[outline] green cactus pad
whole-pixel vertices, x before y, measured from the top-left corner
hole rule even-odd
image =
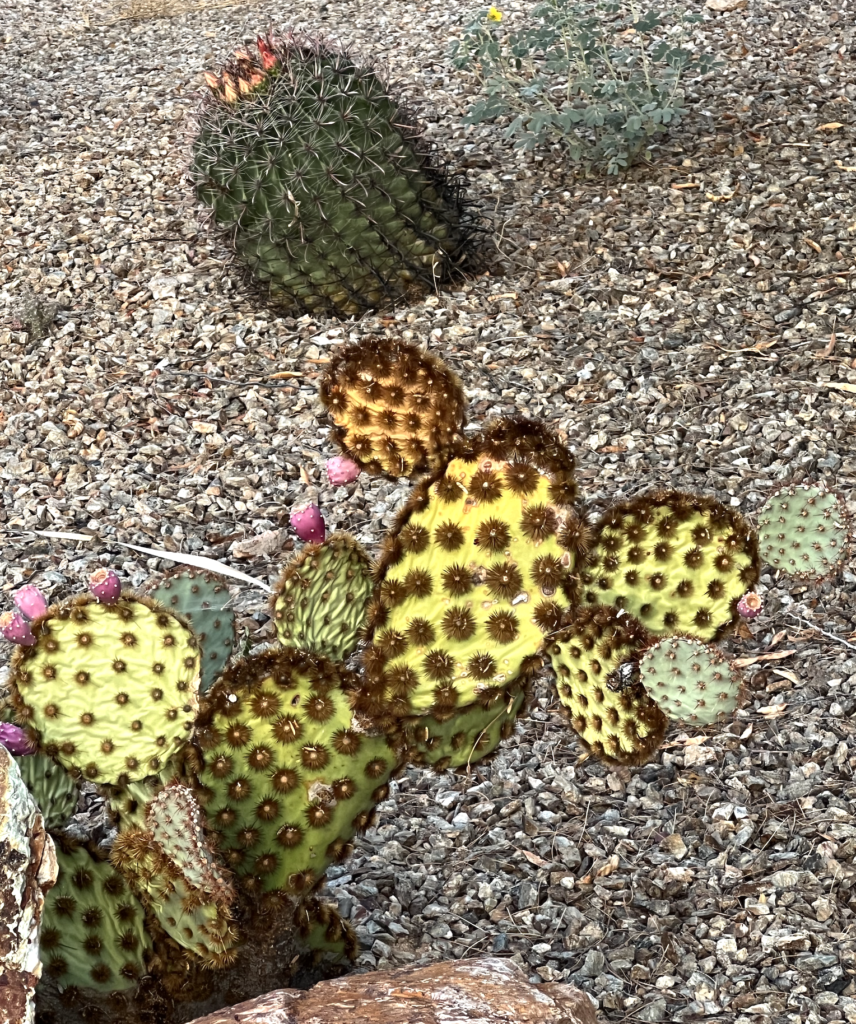
[[[818,581],[831,577],[841,569],[849,548],[849,515],[843,502],[834,494],[821,487],[805,485],[795,485],[780,490],[769,498],[759,514],[759,544],[761,557],[768,564],[787,575],[799,580]]]
[[[45,755],[37,754],[20,756],[15,758],[24,783],[31,794],[42,813],[46,827],[49,831],[61,828],[73,814],[77,806],[79,792],[76,784],[66,771]]]
[[[122,876],[113,866],[86,847],[61,842],[56,849],[59,868],[57,884],[47,893],[40,936],[40,955],[45,971],[64,987],[71,986],[107,993],[133,990],[146,972],[145,958],[152,945],[145,929],[143,907],[130,890]]]
[[[196,639],[186,624],[153,600],[124,594],[116,605],[106,606],[87,596],[73,598],[50,609],[48,615],[32,624],[37,643],[31,647],[16,647],[10,679],[17,713],[43,751],[68,770],[96,782],[117,783],[144,777],[157,771],[188,738],[198,709],[199,655]]]
[[[238,935],[232,923],[235,894],[230,877],[222,868],[212,845],[203,830],[202,814],[192,791],[180,782],[171,782],[145,807],[145,828],[131,828],[119,833],[113,847],[110,858],[129,880],[149,911],[154,914],[163,930],[178,943],[198,956],[209,967],[225,967],[235,960]]]
[[[319,962],[323,959],[331,959],[335,962],[344,960],[355,961],[358,954],[359,947],[356,935],[350,924],[344,920],[336,907],[322,902],[314,896],[302,899],[295,912],[295,924],[306,948],[312,952],[315,960]]]
[[[274,589],[271,606],[278,636],[283,645],[321,654],[337,662],[344,661],[354,650],[365,624],[367,606],[373,587],[370,559],[360,545],[348,534],[336,533],[323,543],[307,545],[288,563]]]
[[[206,693],[221,674],[233,653],[235,644],[235,613],[228,605],[230,597],[227,587],[213,576],[194,572],[183,572],[167,578],[149,595],[170,610],[178,613],[187,619],[199,642],[201,659],[200,693]]]
[[[393,717],[447,712],[477,703],[486,708],[502,705],[508,686],[526,678],[541,663],[538,655],[547,634],[559,625],[563,613],[577,598],[573,576],[581,526],[572,505],[576,494],[572,456],[546,428],[532,422],[507,420],[491,424],[439,473],[419,484],[388,537],[377,574],[378,584],[369,614],[372,643],[364,655],[367,683],[356,705],[374,717],[387,709]]]
[[[640,679],[648,694],[668,717],[676,721],[708,725],[732,713],[736,708],[741,686],[740,676],[728,658],[716,647],[691,638],[681,637],[663,638],[646,650],[639,662]]]
[[[300,893],[311,888],[330,864],[347,856],[352,835],[368,826],[374,806],[385,797],[396,759],[384,736],[370,735],[366,724],[352,712],[339,668],[323,657],[287,648],[271,650],[234,664],[207,697],[199,722],[198,741],[204,757],[199,773],[200,796],[210,827],[220,834],[220,848],[226,862],[250,893],[273,891]]]
[[[480,761],[495,751],[501,741],[511,736],[518,716],[525,702],[527,692],[522,688],[508,688],[506,700],[502,704],[488,708],[476,705],[449,712],[448,716],[424,715],[414,718],[412,725],[405,726],[406,744],[410,760],[417,764],[429,766],[438,773],[445,770],[467,767]]]
[[[625,612],[606,607],[580,609],[570,624],[553,636],[548,652],[556,675],[559,698],[569,714],[571,725],[587,749],[610,764],[640,765],[650,760],[662,742],[668,724],[666,717],[640,684],[638,672],[638,655],[651,638],[642,625]]]
[[[209,76],[212,94],[199,112],[199,128],[189,172],[198,198],[208,207],[238,259],[275,302],[295,311],[350,316],[430,290],[452,274],[466,249],[469,231],[457,183],[434,164],[411,113],[405,112],[373,67],[364,67],[329,43],[303,35],[288,34],[283,38],[268,36],[257,51],[229,61],[220,76]]]
[[[447,457],[453,445],[460,440],[465,417],[465,397],[460,380],[441,359],[406,342],[369,336],[339,350],[334,356],[320,386],[320,397],[333,424],[330,436],[343,452],[370,474],[384,474],[394,479],[438,468]]]
[[[708,642],[721,638],[738,622],[737,601],[759,580],[760,566],[755,536],[741,516],[713,499],[671,491],[644,495],[618,505],[602,516],[594,528],[594,538],[588,564],[582,575],[586,603],[623,608],[655,635],[690,634]]]

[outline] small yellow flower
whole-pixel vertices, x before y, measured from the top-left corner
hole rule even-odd
[[[501,11],[498,10],[495,6],[491,6],[488,10],[487,15],[487,20],[495,22],[500,22],[503,16]]]

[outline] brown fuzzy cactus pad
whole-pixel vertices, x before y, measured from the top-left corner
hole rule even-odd
[[[189,737],[198,710],[200,661],[197,638],[183,619],[151,599],[124,594],[115,605],[102,605],[89,596],[75,597],[54,607],[32,626],[38,642],[33,647],[17,647],[12,661],[11,684],[15,710],[41,748],[70,772],[100,783],[122,783],[156,773]]]
[[[333,424],[331,438],[345,454],[363,467],[366,472],[398,478],[436,468],[459,439],[465,419],[465,399],[460,380],[440,359],[404,341],[373,337],[367,337],[338,351],[320,385],[320,397]]]
[[[638,656],[651,639],[647,630],[627,613],[607,606],[581,609],[570,623],[553,637],[548,651],[556,676],[559,696],[568,713],[571,725],[585,746],[600,758],[612,764],[635,765],[646,763],[660,746],[668,724],[668,719],[647,693],[639,680]]]
[[[369,614],[371,644],[364,656],[367,682],[358,705],[373,715],[386,705],[394,716],[441,714],[478,703],[485,708],[497,707],[506,699],[508,686],[526,678],[540,663],[538,652],[576,596],[573,572],[578,552],[563,548],[563,537],[578,534],[572,456],[543,426],[524,421],[500,421],[490,425],[439,473],[419,484],[388,537],[379,565],[378,584]]]
[[[271,609],[279,640],[285,645],[322,654],[334,661],[344,661],[355,649],[364,625],[367,605],[373,588],[372,563],[365,551],[348,533],[336,533],[321,544],[308,544],[289,561],[275,586],[271,600]]]
[[[302,893],[312,889],[330,863],[346,858],[354,834],[367,828],[375,805],[386,797],[387,783],[398,762],[386,739],[352,711],[344,671],[323,657],[288,648],[273,649],[234,664],[204,699],[197,736],[201,754],[199,798],[211,828],[219,834],[221,854],[248,893],[274,892]]]
[[[594,538],[587,566],[582,574],[585,603],[621,607],[656,635],[688,634],[709,642],[720,638],[736,624],[738,617],[737,605],[740,597],[757,583],[761,572],[756,535],[740,515],[711,498],[674,491],[660,491],[620,503],[604,514],[594,528]]]

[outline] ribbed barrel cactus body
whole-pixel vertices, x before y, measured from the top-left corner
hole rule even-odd
[[[198,198],[211,208],[215,223],[226,232],[239,260],[279,305],[304,311],[349,315],[405,298],[447,277],[465,249],[468,234],[458,189],[430,160],[419,130],[372,67],[361,66],[352,56],[308,37],[289,34],[283,38],[259,38],[254,54],[239,49],[220,75],[206,74],[210,94],[200,113],[200,129],[194,145],[191,176]]]

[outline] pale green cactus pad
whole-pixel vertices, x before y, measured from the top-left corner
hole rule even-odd
[[[795,485],[781,490],[769,498],[759,514],[759,544],[761,557],[768,565],[798,580],[817,581],[833,576],[842,567],[849,548],[849,516],[843,503],[836,495],[821,487],[806,485]]]
[[[307,545],[288,563],[275,587],[271,604],[278,637],[284,645],[325,655],[334,661],[344,661],[355,649],[365,622],[367,605],[373,588],[370,559],[361,546],[348,534],[336,533],[323,543]]]
[[[640,679],[646,691],[668,717],[673,720],[701,725],[709,725],[733,713],[736,709],[741,687],[741,678],[729,659],[716,647],[691,638],[681,637],[669,637],[661,640],[645,651],[639,662]]]
[[[79,792],[76,784],[66,771],[45,755],[36,753],[15,758],[23,780],[42,813],[47,830],[53,830],[61,828],[73,814],[77,806]]]

